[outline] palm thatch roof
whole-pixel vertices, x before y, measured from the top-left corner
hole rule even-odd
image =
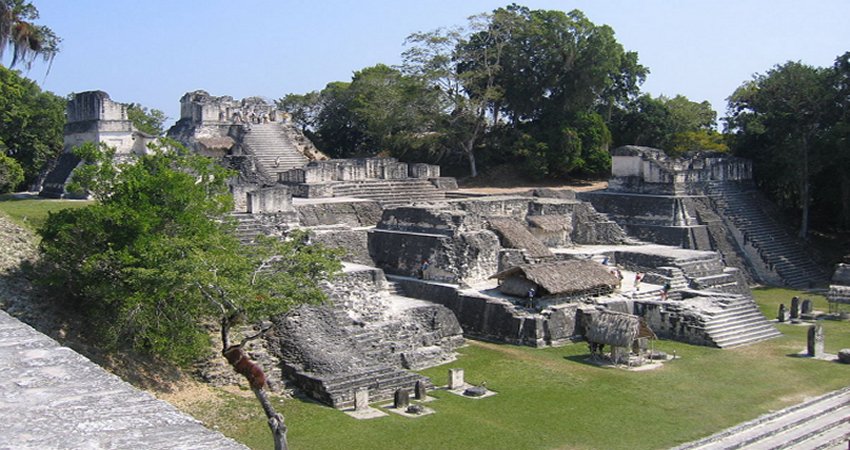
[[[585,336],[588,341],[617,347],[629,347],[636,339],[643,338],[655,339],[656,337],[652,331],[640,317],[630,314],[612,311],[598,311],[591,314],[591,319],[586,329]]]
[[[563,215],[541,215],[537,216],[531,216],[527,217],[527,220],[532,227],[540,229],[547,232],[561,232],[569,229],[571,224],[571,218]]]
[[[492,217],[488,219],[490,227],[498,236],[503,247],[508,248],[524,249],[528,257],[535,258],[549,258],[553,257],[552,252],[520,222],[514,219],[505,217]]]
[[[554,295],[565,294],[569,295],[588,294],[603,294],[612,292],[619,282],[616,276],[610,273],[609,269],[595,261],[585,260],[566,260],[536,264],[526,264],[514,267],[495,274],[491,278],[503,280],[513,277],[519,277],[527,279],[537,285],[539,295]]]

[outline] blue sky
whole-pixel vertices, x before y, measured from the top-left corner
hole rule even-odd
[[[379,63],[399,64],[405,37],[413,32],[464,24],[468,16],[504,6],[509,3],[484,0],[420,0],[416,1],[338,0],[177,0],[33,0],[42,15],[39,23],[50,26],[63,40],[62,49],[45,79],[44,65],[34,64],[28,76],[58,95],[89,90],[105,90],[114,101],[138,103],[165,111],[172,124],[179,116],[179,98],[185,93],[197,89],[238,98],[256,95],[277,99],[288,93],[302,93],[323,88],[330,81],[348,81],[354,71]],[[818,66],[831,65],[836,56],[850,50],[850,1],[844,0],[594,0],[581,1],[529,0],[518,3],[533,9],[582,10],[594,23],[611,25],[619,42],[628,50],[638,52],[640,61],[652,71],[642,89],[656,96],[682,94],[695,101],[709,100],[722,117],[726,107],[725,98],[753,75],[790,60]]]

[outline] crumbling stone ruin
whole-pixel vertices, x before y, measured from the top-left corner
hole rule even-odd
[[[685,160],[670,160],[654,149],[627,147],[614,150],[614,176],[607,191],[588,193],[539,189],[521,195],[465,197],[453,179],[441,176],[439,166],[405,163],[393,158],[328,160],[270,103],[255,97],[237,101],[195,90],[181,98],[181,118],[168,134],[196,152],[214,157],[240,173],[231,183],[236,202],[237,235],[246,243],[254,243],[257,235],[284,237],[294,228],[308,229],[313,242],[344,249],[345,274],[325,288],[331,300],[327,305],[302,307],[274,319],[275,337],[248,351],[265,365],[280,368],[270,372],[271,379],[288,378],[307,394],[337,408],[353,407],[358,394],[374,401],[391,399],[398,390],[430,386],[430,381],[410,371],[451,361],[464,336],[527,346],[559,345],[586,338],[595,317],[623,316],[622,323],[639,324],[640,335],[624,334],[632,343],[649,335],[719,347],[743,345],[776,336],[779,332],[759,313],[748,288],[748,280],[781,280],[796,286],[811,272],[793,273],[773,258],[792,244],[768,246],[760,233],[763,214],[747,213],[761,207],[750,190],[751,169],[747,161],[704,154]],[[200,370],[209,381],[233,381],[209,365]]]
[[[102,91],[89,91],[75,94],[66,106],[66,124],[64,128],[63,153],[48,172],[39,195],[52,198],[73,197],[81,197],[80,193],[68,193],[66,187],[70,180],[72,171],[80,164],[81,160],[70,152],[73,148],[85,142],[102,143],[116,149],[116,159],[125,159],[135,155],[144,154],[147,150],[147,144],[153,141],[156,137],[140,131],[134,127],[127,115],[128,105],[112,101],[107,93]]]
[[[844,319],[850,319],[850,289],[850,255],[844,257],[844,262],[837,264],[831,280],[827,297],[829,304],[830,314],[835,314]]]
[[[775,219],[779,214],[771,204],[758,193],[752,181],[752,170],[750,161],[721,154],[703,153],[683,158],[669,158],[660,150],[644,147],[626,146],[612,150],[612,177],[607,190],[582,193],[579,198],[592,202],[596,209],[607,214],[624,227],[629,234],[647,241],[693,249],[719,251],[727,264],[743,270],[751,281],[802,288],[825,284],[826,276],[805,249],[805,245]]]

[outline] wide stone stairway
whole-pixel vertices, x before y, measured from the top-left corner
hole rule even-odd
[[[309,161],[292,142],[281,124],[272,122],[261,124],[252,124],[250,130],[244,136],[243,144],[249,153],[255,156],[256,160],[264,172],[277,179],[278,174],[294,168],[301,167]]]
[[[808,255],[799,240],[791,236],[785,228],[766,213],[762,205],[765,202],[753,188],[740,188],[737,184],[723,183],[712,183],[708,189],[708,194],[716,208],[724,218],[728,226],[736,228],[743,237],[743,244],[748,244],[755,248],[765,265],[779,276],[787,286],[799,289],[805,289],[826,283],[826,275]]]
[[[780,332],[766,319],[752,299],[739,295],[730,295],[720,300],[723,309],[713,314],[709,314],[705,326],[707,334],[717,347],[726,348],[741,346],[780,336]]]
[[[445,192],[439,189],[427,179],[414,179],[384,180],[365,180],[335,183],[333,187],[334,197],[350,197],[375,200],[385,207],[399,206],[419,202],[430,202],[446,200]]]
[[[675,448],[679,450],[762,449],[847,449],[850,436],[850,387],[809,400],[809,401],[773,413],[764,415],[754,420],[734,427],[700,440]]]

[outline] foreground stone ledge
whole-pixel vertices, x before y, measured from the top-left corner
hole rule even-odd
[[[137,389],[83,357],[0,310],[0,448],[31,449],[62,448],[214,449],[247,449],[242,445],[205,427],[197,420],[179,411],[171,405]]]

